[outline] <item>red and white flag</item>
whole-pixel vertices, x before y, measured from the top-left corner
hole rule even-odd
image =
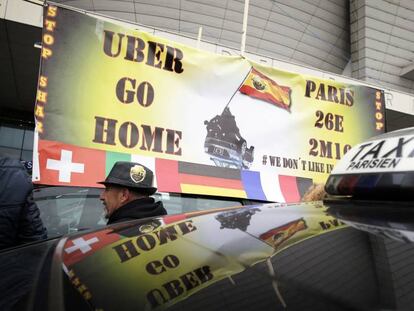
[[[78,262],[91,255],[97,251],[121,239],[121,237],[119,234],[113,233],[111,229],[106,229],[100,231],[72,238],[67,240],[64,246],[63,251],[63,261],[66,267],[69,267],[74,264]]]
[[[39,167],[37,176],[33,176],[34,182],[43,184],[54,185],[87,186],[95,187],[100,186],[97,182],[105,179],[105,165],[106,155],[105,151],[87,148],[83,148],[58,142],[43,140],[38,140],[38,163]]]
[[[241,86],[239,90],[242,93],[251,97],[265,101],[285,109],[289,111],[292,103],[291,98],[291,93],[292,91],[290,87],[280,85],[270,78],[254,68],[252,68],[249,74]]]

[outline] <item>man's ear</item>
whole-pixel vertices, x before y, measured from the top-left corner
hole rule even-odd
[[[120,199],[121,203],[123,203],[127,202],[130,198],[131,193],[130,193],[129,189],[125,188],[122,188],[121,192],[120,193]]]

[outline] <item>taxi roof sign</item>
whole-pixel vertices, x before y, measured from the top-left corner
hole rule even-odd
[[[343,159],[336,165],[326,184],[326,191],[332,195],[348,195],[357,196],[361,198],[386,198],[396,200],[400,200],[414,197],[414,127],[402,130],[396,131],[377,136],[356,146],[347,152]]]

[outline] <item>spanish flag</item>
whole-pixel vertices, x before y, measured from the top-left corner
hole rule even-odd
[[[267,76],[252,68],[250,72],[245,80],[239,90],[242,93],[250,96],[255,98],[263,100],[290,111],[291,101],[291,88],[285,86],[281,86]]]

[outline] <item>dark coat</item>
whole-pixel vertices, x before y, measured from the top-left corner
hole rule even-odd
[[[23,166],[18,160],[2,157],[0,157],[0,249],[2,249],[28,242],[44,239],[47,237],[47,232],[40,217],[39,209],[33,199],[33,186],[29,176]]]
[[[147,197],[132,201],[122,206],[113,212],[109,218],[107,224],[119,223],[125,221],[145,218],[150,217],[166,215],[167,213],[161,201],[157,202],[151,197]]]

